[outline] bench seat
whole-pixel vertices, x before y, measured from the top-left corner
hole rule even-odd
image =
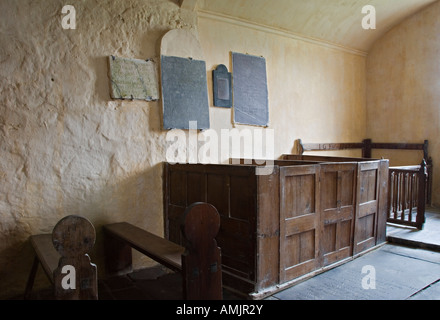
[[[36,255],[36,263],[40,262],[44,271],[53,285],[54,281],[53,274],[58,265],[61,256],[56,250],[53,245],[52,238],[52,234],[42,234],[30,236],[30,242],[35,251]]]
[[[185,252],[185,248],[140,228],[125,222],[118,223],[110,224],[104,226],[105,231],[111,235],[120,239],[129,244],[133,248],[145,255],[151,258],[174,271],[180,272],[182,269],[181,255]]]
[[[180,245],[158,236],[127,222],[112,223],[103,226],[105,237],[105,263],[108,276],[126,274],[133,271],[132,258],[132,249],[136,250],[175,272],[182,274],[182,289],[184,299],[193,300],[222,300],[222,282],[221,251],[215,239],[220,227],[220,217],[216,208],[207,203],[194,203],[186,208],[181,226],[182,233],[186,247]]]

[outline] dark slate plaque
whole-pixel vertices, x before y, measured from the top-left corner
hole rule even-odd
[[[232,108],[232,94],[231,77],[231,73],[229,73],[225,65],[219,65],[213,72],[213,86],[214,106]]]
[[[236,53],[232,53],[233,71],[233,86],[234,108],[234,123],[264,126],[268,126],[269,122],[268,97],[266,67],[266,62],[264,58],[245,54]]]
[[[161,77],[163,105],[163,125],[164,129],[189,129],[189,121],[197,121],[197,129],[209,129],[210,125],[209,116],[209,106],[207,89],[206,66],[204,61],[168,56],[161,56]]]

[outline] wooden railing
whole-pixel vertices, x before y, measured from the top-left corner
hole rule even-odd
[[[361,142],[357,143],[302,143],[301,139],[297,139],[294,144],[294,148],[296,149],[296,153],[301,155],[306,151],[329,151],[353,149],[361,149],[362,153],[362,158],[371,158],[373,149],[403,150],[408,150],[423,151],[423,159],[426,161],[428,174],[425,193],[426,203],[431,205],[432,183],[433,174],[432,173],[433,167],[432,160],[429,156],[428,149],[429,143],[427,139],[422,143],[380,143],[374,142],[370,139],[365,139]]]
[[[425,218],[424,214],[426,204],[431,204],[433,168],[432,160],[429,156],[428,151],[428,139],[421,143],[376,143],[369,139],[365,139],[361,142],[357,143],[309,143],[305,144],[299,139],[295,141],[294,147],[298,155],[306,151],[325,151],[355,149],[362,149],[362,157],[367,159],[372,157],[372,149],[410,150],[423,151],[423,157],[422,164],[420,165],[401,167],[390,167],[389,176],[389,183],[388,222],[412,226],[422,229]]]
[[[428,172],[425,160],[424,159],[420,165],[416,166],[394,167],[389,167],[389,199],[388,206],[389,206],[387,222],[388,222],[417,227],[418,229],[422,229],[425,221],[425,209]]]
[[[307,143],[303,144],[301,139],[295,140],[295,147],[297,150],[298,154],[302,154],[305,151],[327,151],[336,150],[357,149],[361,149],[363,158],[372,158],[372,149],[388,149],[411,150],[418,150],[423,151],[423,159],[429,160],[428,149],[429,144],[427,139],[423,143],[378,143],[374,142],[370,139],[365,139],[359,143]]]

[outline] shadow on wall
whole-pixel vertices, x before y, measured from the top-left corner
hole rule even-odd
[[[103,56],[101,57],[91,58],[91,65],[93,66],[95,75],[96,76],[94,85],[95,87],[94,99],[98,99],[95,101],[91,101],[92,105],[106,106],[105,109],[109,108],[116,110],[121,107],[126,107],[131,106],[135,107],[139,110],[142,109],[146,113],[148,113],[148,132],[150,133],[163,134],[162,127],[163,120],[161,100],[147,102],[140,100],[136,100],[132,101],[128,100],[112,99],[110,92],[111,82],[109,74],[109,67],[108,56]],[[155,63],[156,69],[156,77],[158,82],[159,90],[160,91],[160,56],[156,56],[152,58]],[[143,55],[141,58],[145,58]]]
[[[96,77],[95,82],[95,94],[97,98],[100,103],[109,101],[110,97],[110,82],[108,74],[109,70],[108,61],[108,57],[97,57],[95,58],[90,58],[91,64],[94,68],[95,73]]]
[[[88,193],[84,199],[67,199],[64,205],[64,213],[60,216],[57,208],[49,209],[45,212],[38,212],[39,216],[44,215],[48,224],[46,228],[49,234],[60,218],[69,215],[81,215],[89,219],[95,227],[97,236],[95,245],[90,255],[92,263],[97,265],[99,278],[105,278],[104,251],[104,244],[102,226],[109,223],[127,221],[159,235],[163,235],[163,216],[162,183],[163,164],[159,163],[142,172],[108,185],[100,190]],[[14,230],[14,238],[5,249],[0,252],[3,263],[0,270],[0,299],[8,299],[14,297],[21,297],[24,292],[27,281],[32,265],[34,253],[28,239],[31,234]],[[40,266],[39,266],[34,286],[34,290],[50,287],[50,283]],[[134,268],[148,267],[153,265],[152,261],[134,252]]]

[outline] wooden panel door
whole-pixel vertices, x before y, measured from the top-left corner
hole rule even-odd
[[[319,267],[319,226],[320,222],[319,193],[319,166],[310,166],[280,167],[280,283],[285,282],[298,277],[314,270]]]
[[[358,165],[358,179],[356,209],[356,220],[354,246],[354,254],[361,252],[372,247],[376,244],[377,223],[379,203],[378,204],[379,188],[379,161],[375,162],[360,162]]]
[[[321,208],[322,212],[321,237],[321,246],[323,265],[325,266],[351,256],[353,251],[353,234],[354,222],[355,194],[357,167],[355,163],[331,163],[331,164],[321,164]]]

